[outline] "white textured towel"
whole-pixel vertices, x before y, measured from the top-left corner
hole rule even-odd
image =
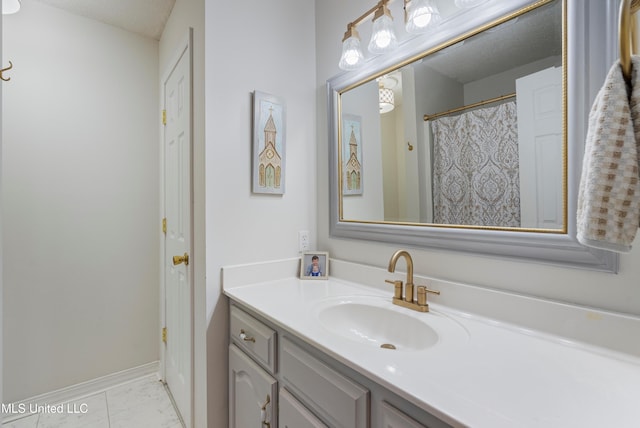
[[[640,57],[632,56],[632,72],[629,93],[618,62],[611,68],[590,112],[584,159],[578,199],[577,218],[577,239],[584,245],[619,252],[629,252],[640,223],[639,155],[640,151],[640,84],[637,80],[640,69]]]

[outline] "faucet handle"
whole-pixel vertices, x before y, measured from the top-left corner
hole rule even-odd
[[[442,294],[439,292],[441,291],[433,290],[430,289],[425,286],[425,290],[426,292],[438,295]]]
[[[386,282],[394,285],[394,298],[398,299],[402,299],[403,283],[401,280],[388,280],[388,279],[384,281]]]
[[[425,286],[418,286],[417,289],[417,301],[418,305],[422,306],[426,306],[427,304],[427,299],[426,294],[429,293],[440,295],[440,291],[433,290],[429,289]]]

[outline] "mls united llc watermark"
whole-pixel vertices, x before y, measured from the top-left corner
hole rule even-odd
[[[88,404],[84,403],[68,403],[53,405],[49,404],[23,403],[11,403],[7,404],[3,403],[1,405],[2,414],[6,415],[8,414],[19,415],[26,414],[47,413],[84,414],[89,412]]]

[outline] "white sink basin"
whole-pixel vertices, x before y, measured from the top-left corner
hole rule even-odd
[[[391,298],[386,299],[372,296],[355,296],[325,301],[316,307],[316,315],[321,324],[330,331],[345,338],[378,348],[394,349],[406,351],[414,351],[427,349],[437,344],[441,339],[441,334],[446,334],[452,322],[457,329],[462,328],[447,317],[432,312],[428,313],[415,312],[392,304]]]

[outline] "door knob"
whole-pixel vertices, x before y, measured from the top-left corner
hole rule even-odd
[[[184,253],[184,255],[182,256],[173,256],[173,265],[178,265],[182,263],[183,263],[186,265],[190,264],[189,263],[189,257],[188,253]]]

